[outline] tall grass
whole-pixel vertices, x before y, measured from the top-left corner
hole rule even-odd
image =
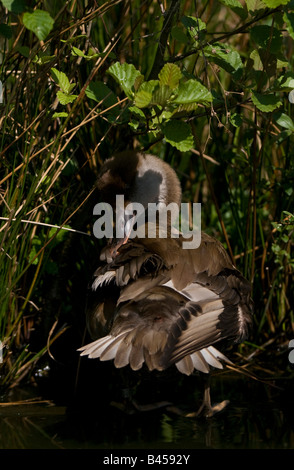
[[[74,349],[80,345],[84,327],[83,311],[87,283],[98,256],[100,243],[91,236],[93,198],[98,197],[93,190],[96,176],[103,161],[113,153],[134,146],[148,149],[171,163],[181,177],[184,199],[202,203],[203,228],[224,242],[231,252],[237,266],[252,282],[255,304],[255,324],[250,342],[260,345],[272,340],[280,344],[294,336],[293,301],[293,182],[294,174],[293,133],[272,118],[272,113],[259,113],[246,93],[226,71],[203,59],[201,52],[191,54],[192,44],[180,37],[183,32],[180,16],[197,15],[207,23],[208,41],[221,37],[237,49],[245,62],[254,48],[246,22],[221,3],[209,2],[198,5],[189,0],[182,2],[165,50],[165,58],[183,57],[177,63],[187,75],[195,75],[204,80],[219,100],[214,110],[199,109],[188,117],[193,122],[196,139],[195,151],[182,154],[161,139],[152,139],[149,134],[133,131],[125,115],[128,103],[120,88],[107,74],[107,70],[114,61],[133,63],[147,77],[152,71],[161,30],[164,21],[159,2],[152,0],[142,2],[114,0],[103,3],[71,0],[60,6],[60,2],[28,2],[29,7],[47,10],[55,21],[53,29],[45,40],[40,40],[22,24],[22,17],[0,7],[2,23],[10,26],[10,31],[0,38],[1,72],[4,94],[0,110],[1,136],[0,205],[1,209],[0,248],[1,289],[0,298],[0,337],[3,346],[3,362],[0,366],[1,387],[13,387],[32,374],[39,359],[50,351],[53,343]],[[57,98],[58,87],[51,68],[64,73],[74,86],[71,93],[77,97],[63,106]],[[94,101],[86,92],[88,86],[98,80],[105,81],[117,97],[114,103],[104,98]],[[285,35],[284,53],[289,64],[293,67],[293,40]],[[259,19],[253,16],[251,22],[282,22],[275,11]],[[231,117],[237,110],[243,122],[232,126]],[[293,114],[293,107],[284,95],[283,102],[289,116]],[[71,340],[64,333],[68,327],[71,332]],[[172,2],[161,5],[168,8]],[[77,54],[74,47],[85,55]]]

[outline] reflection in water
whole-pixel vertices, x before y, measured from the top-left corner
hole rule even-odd
[[[80,387],[68,406],[50,406],[46,404],[40,404],[20,406],[0,406],[0,448],[5,449],[35,449],[39,448],[52,449],[62,448],[69,449],[174,449],[237,448],[294,448],[294,410],[293,381],[288,379],[278,383],[269,385],[227,372],[218,375],[213,379],[212,395],[215,400],[230,399],[230,405],[221,413],[210,419],[189,419],[169,412],[164,408],[146,412],[136,412],[126,413],[110,403],[122,400],[121,396],[122,380],[119,374],[113,377],[113,369],[109,369],[113,380],[102,384],[100,374],[97,382],[93,384],[93,376],[89,377],[89,382]],[[155,373],[152,381],[142,378],[136,386],[136,399],[143,403],[159,401],[164,398],[172,401],[183,409],[191,411],[198,408],[202,393],[198,377],[176,379],[169,376],[161,380]]]

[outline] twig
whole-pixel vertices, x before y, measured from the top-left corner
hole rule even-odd
[[[46,223],[38,222],[31,220],[25,220],[21,219],[20,222],[24,223],[28,223],[36,225],[44,226],[46,227],[53,228],[70,231],[73,232],[89,236],[91,235],[88,233],[77,230],[74,229],[61,226],[54,225]],[[1,220],[9,221],[7,220],[16,221],[19,219],[15,218],[10,219],[6,217],[0,217],[0,221]]]
[[[220,163],[216,160],[208,155],[207,155],[203,153],[202,154],[203,158],[204,158],[216,165],[220,165]],[[199,156],[201,156],[201,152],[195,149],[191,149],[191,152]]]
[[[150,73],[149,80],[157,78],[158,74],[162,68],[164,64],[164,56],[167,45],[168,38],[172,27],[174,16],[178,13],[180,6],[180,0],[172,0],[169,10],[164,13],[164,20],[162,29],[161,34],[159,40],[158,46],[153,65],[152,69]]]
[[[228,38],[228,37],[245,32],[246,32],[247,28],[253,24],[281,10],[281,7],[277,7],[276,9],[272,10],[267,10],[261,15],[252,19],[252,20],[246,23],[235,30],[234,31],[230,31],[226,33],[222,36],[211,40],[206,42],[198,47],[195,48],[184,54],[174,57],[169,57],[168,62],[177,62],[182,60],[198,52],[202,48],[208,45],[210,45]]]
[[[212,183],[210,175],[208,171],[201,147],[198,137],[196,133],[194,123],[192,122],[191,124],[194,137],[198,145],[203,167],[207,178],[210,190],[212,197],[218,216],[219,220],[227,245],[228,250],[232,261],[235,265],[235,259],[233,253],[226,230],[221,214],[215,194]]]

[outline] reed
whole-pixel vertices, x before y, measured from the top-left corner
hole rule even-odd
[[[94,262],[98,257],[100,243],[91,237],[93,221],[92,209],[98,196],[93,189],[98,171],[103,161],[115,152],[134,146],[153,152],[171,163],[181,178],[185,201],[202,202],[202,222],[204,229],[224,242],[234,258],[237,267],[252,281],[255,304],[255,325],[247,349],[247,355],[272,339],[275,348],[294,336],[293,295],[293,190],[294,168],[293,143],[293,105],[288,96],[293,88],[293,35],[289,26],[293,13],[285,7],[265,8],[250,13],[244,8],[234,11],[223,2],[166,1],[128,1],[86,2],[71,0],[60,6],[60,2],[27,2],[26,13],[42,8],[55,22],[45,38],[40,38],[30,29],[17,2],[11,2],[10,12],[1,5],[0,43],[3,101],[0,105],[0,205],[1,209],[0,244],[0,337],[3,348],[3,361],[0,365],[1,388],[11,388],[33,375],[39,360],[70,345],[73,354],[82,341],[86,288]],[[145,109],[142,117],[130,112],[131,102],[107,71],[114,62],[133,64],[149,80],[165,62],[177,64],[187,79],[197,76],[213,95],[213,104],[183,110],[178,119],[188,124],[193,123],[195,149],[183,153],[151,128],[152,118]],[[278,97],[280,105],[271,109],[260,97],[261,93]],[[172,15],[170,24],[161,12],[165,8]],[[268,28],[256,30],[260,25]]]

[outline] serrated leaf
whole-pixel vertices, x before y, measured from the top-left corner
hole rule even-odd
[[[160,85],[166,85],[172,89],[173,90],[177,87],[182,76],[182,74],[180,69],[177,65],[170,63],[168,63],[164,65],[164,66],[161,70],[158,75]]]
[[[69,95],[60,91],[57,92],[57,97],[59,101],[62,105],[65,105],[71,103],[76,100],[76,99],[78,95]]]
[[[134,88],[135,92],[137,92],[144,81],[144,77],[143,75],[139,75],[135,80],[134,84]]]
[[[143,75],[133,66],[135,65],[125,63],[121,64],[117,62],[111,66],[107,71],[120,85],[124,91],[128,98],[132,99],[134,97],[134,93],[133,89],[135,82],[138,77]]]
[[[2,2],[3,6],[13,13],[18,14],[22,13],[25,9],[26,5],[25,2],[25,0],[2,0]]]
[[[273,111],[282,105],[282,103],[281,99],[277,96],[273,94],[263,94],[255,92],[252,91],[252,100],[255,106],[260,110],[264,112],[271,112]]]
[[[279,7],[277,6],[285,5],[289,3],[289,0],[263,0],[263,1],[266,5],[268,8],[272,8],[273,9]]]
[[[154,105],[158,105],[163,107],[166,106],[166,105],[170,98],[172,94],[172,89],[167,85],[161,85],[155,89],[152,95],[151,104]]]
[[[212,101],[212,95],[206,87],[196,80],[191,79],[185,82],[181,82],[178,91],[177,95],[173,101],[173,102],[178,104],[197,103],[203,103]]]
[[[143,108],[147,107],[150,103],[152,98],[152,94],[150,92],[143,90],[139,90],[136,94],[134,100],[134,104],[139,108]]]
[[[283,19],[286,25],[287,30],[290,36],[294,39],[294,13],[292,12],[285,12],[283,16]]]
[[[276,28],[266,25],[257,25],[252,27],[250,31],[250,35],[252,39],[256,44],[265,49],[268,50],[274,54],[275,54],[281,51],[283,38],[281,32]]]
[[[190,150],[194,145],[194,141],[190,126],[186,123],[182,121],[171,120],[164,123],[161,127],[166,140],[168,142],[175,147],[180,151],[185,152]]]
[[[175,115],[184,114],[190,113],[194,111],[198,108],[198,104],[194,102],[193,103],[181,104],[180,104],[172,114],[173,118]]]
[[[229,8],[241,17],[243,20],[246,19],[247,15],[247,9],[243,7],[243,5],[237,0],[219,0],[220,2],[221,3]]]
[[[48,35],[53,28],[54,23],[53,19],[47,11],[37,9],[30,13],[26,12],[23,16],[23,23],[26,28],[34,32],[40,41],[43,41]]]
[[[56,68],[51,68],[51,74],[53,79],[61,89],[64,93],[69,93],[71,86],[71,85],[68,78],[65,73],[62,72],[57,70]]]
[[[266,9],[267,7],[263,1],[261,0],[245,0],[248,10],[248,11],[253,12],[251,13],[257,12],[260,10]]]

